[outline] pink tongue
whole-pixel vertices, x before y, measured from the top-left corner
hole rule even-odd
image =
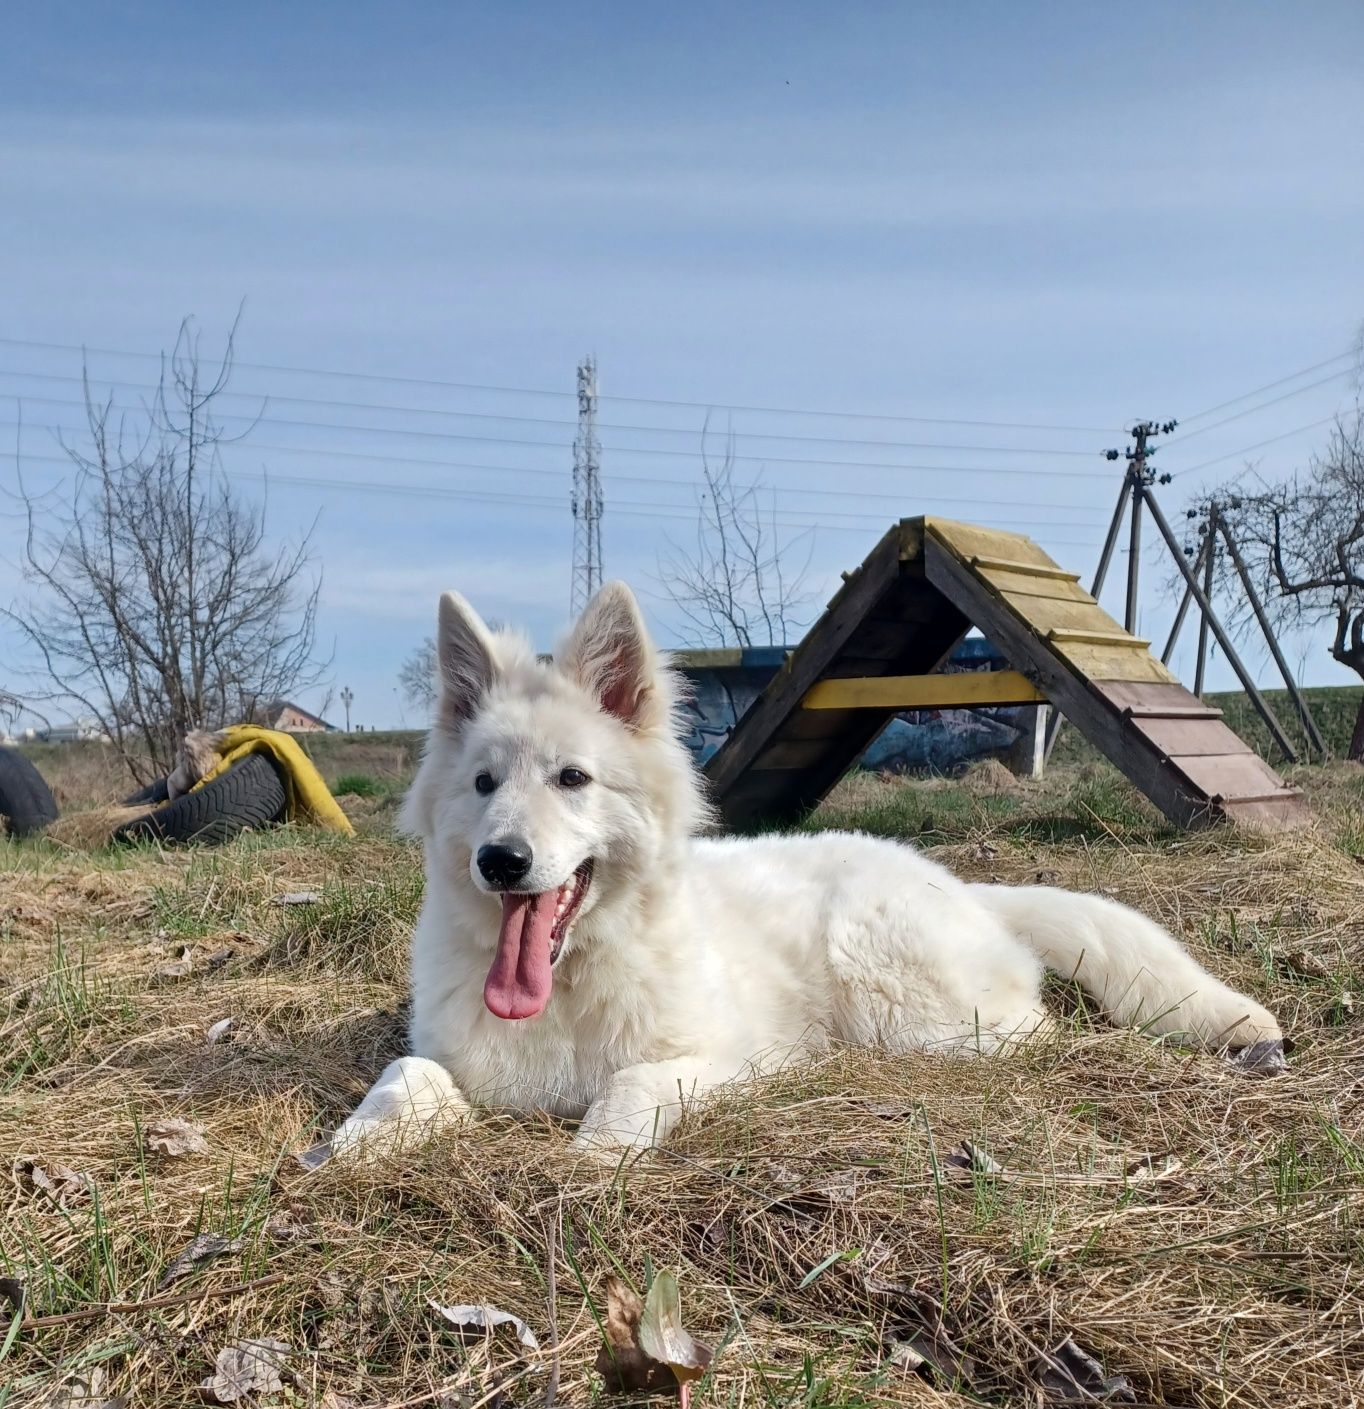
[[[551,956],[553,927],[559,896],[558,889],[534,895],[503,894],[503,912],[497,952],[485,983],[484,994],[486,1007],[498,1017],[509,1020],[531,1017],[541,1012],[548,1002],[552,986]]]

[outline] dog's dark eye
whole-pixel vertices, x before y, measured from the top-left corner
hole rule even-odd
[[[489,773],[481,772],[476,776],[475,785],[476,791],[481,795],[491,794],[497,786],[495,781]]]
[[[582,787],[590,781],[589,776],[580,769],[572,767],[566,767],[561,772],[558,780],[561,787],[572,789]]]

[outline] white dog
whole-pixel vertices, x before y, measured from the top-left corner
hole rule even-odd
[[[1207,973],[1158,925],[1111,900],[1052,889],[967,884],[905,845],[854,834],[699,839],[707,818],[699,776],[678,736],[678,679],[654,649],[629,589],[611,583],[591,602],[554,663],[540,663],[524,638],[489,630],[461,597],[446,594],[439,610],[440,709],[403,820],[425,839],[426,896],[412,946],[412,1055],[394,1062],[333,1140],[333,1150],[407,1136],[479,1105],[543,1110],[581,1119],[577,1144],[606,1153],[663,1139],[688,1096],[836,1043],[987,1051],[1046,1022],[1039,995],[1044,966],[1076,980],[1113,1019],[1211,1048],[1259,1048],[1282,1043],[1272,1014]]]

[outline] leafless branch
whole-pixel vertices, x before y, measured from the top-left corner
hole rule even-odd
[[[214,404],[231,377],[235,324],[218,366],[205,373],[194,328],[186,320],[164,365],[155,394],[136,414],[117,410],[111,399],[97,400],[86,375],[87,444],[64,444],[74,472],[58,489],[35,493],[18,480],[26,533],[20,561],[29,594],[3,611],[40,662],[44,689],[33,698],[62,701],[88,714],[114,740],[137,778],[167,771],[186,731],[252,718],[260,704],[317,683],[326,668],[315,659],[315,638],[320,577],[311,552],[311,527],[289,546],[267,544],[264,503],[245,501],[233,492],[223,471]]]

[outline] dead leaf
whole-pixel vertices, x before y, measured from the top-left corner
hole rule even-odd
[[[640,1346],[639,1327],[644,1309],[643,1302],[622,1278],[610,1277],[607,1281],[603,1325],[605,1340],[596,1358],[595,1368],[609,1390],[622,1393],[655,1392],[673,1387],[676,1381],[669,1368],[649,1356]]]
[[[15,1166],[22,1183],[33,1192],[45,1195],[60,1208],[67,1208],[68,1202],[84,1198],[92,1192],[93,1182],[89,1175],[59,1164],[50,1164],[34,1158],[20,1158]]]
[[[924,1358],[910,1343],[903,1341],[889,1341],[887,1345],[888,1353],[887,1360],[892,1367],[907,1373],[917,1373],[922,1371],[927,1363]]]
[[[147,1123],[143,1128],[144,1145],[149,1152],[175,1157],[193,1154],[207,1154],[210,1150],[201,1128],[175,1116]]]
[[[699,1378],[710,1364],[714,1353],[710,1346],[694,1338],[682,1325],[680,1290],[676,1276],[672,1271],[664,1270],[657,1273],[646,1296],[638,1328],[639,1345],[646,1354],[669,1368],[682,1388],[684,1405],[689,1383]]]
[[[192,1272],[196,1267],[226,1252],[235,1253],[244,1245],[241,1238],[228,1239],[217,1233],[201,1233],[168,1264],[157,1286],[158,1292]]]
[[[265,1233],[272,1241],[283,1244],[310,1241],[316,1237],[316,1230],[303,1212],[296,1206],[291,1205],[270,1217],[265,1226]]]
[[[1168,1152],[1162,1155],[1148,1154],[1130,1163],[1124,1170],[1125,1178],[1131,1183],[1155,1182],[1171,1178],[1183,1170],[1182,1160],[1172,1153]]]
[[[255,1339],[238,1342],[218,1352],[214,1373],[202,1381],[201,1388],[217,1403],[226,1404],[235,1402],[248,1395],[256,1396],[281,1391],[284,1386],[285,1363],[291,1351],[285,1343],[271,1339]]]
[[[0,1277],[0,1300],[6,1303],[17,1313],[22,1313],[26,1302],[26,1285],[20,1277],[14,1276]]]
[[[313,1172],[332,1159],[333,1151],[330,1141],[323,1141],[295,1154],[294,1158],[296,1162],[309,1172]]]
[[[897,1309],[903,1313],[903,1319],[891,1325],[887,1338],[888,1343],[911,1351],[922,1363],[918,1370],[928,1369],[944,1385],[969,1390],[978,1373],[976,1363],[958,1347],[944,1324],[937,1298],[914,1287],[897,1298]]]
[[[1069,1336],[1038,1363],[1038,1377],[1046,1396],[1045,1403],[1049,1406],[1068,1406],[1098,1402],[1111,1403],[1136,1403],[1136,1395],[1127,1379],[1122,1376],[1106,1377],[1100,1362],[1079,1347]]]
[[[1325,979],[1331,976],[1332,970],[1321,958],[1307,951],[1299,949],[1288,952],[1282,956],[1282,962],[1289,970],[1303,977]]]
[[[963,1140],[958,1147],[944,1158],[943,1164],[953,1169],[964,1171],[970,1173],[996,1176],[1004,1174],[1004,1167],[1000,1164],[984,1149],[969,1140]]]
[[[182,944],[177,950],[175,959],[158,965],[156,975],[158,979],[170,981],[185,978],[192,972],[193,964],[191,946]]]
[[[234,956],[234,950],[229,947],[223,947],[210,954],[205,961],[209,970],[216,971],[228,963]]]
[[[125,1409],[131,1399],[126,1394],[106,1399],[108,1372],[105,1366],[96,1364],[76,1374],[67,1375],[43,1402],[45,1409]]]
[[[474,1304],[443,1306],[428,1297],[428,1305],[446,1321],[463,1334],[492,1335],[501,1325],[513,1326],[520,1344],[533,1351],[539,1351],[538,1340],[525,1321],[510,1313],[488,1304]]]
[[[279,894],[272,898],[272,905],[285,907],[311,905],[320,902],[322,898],[321,892],[306,890]]]
[[[235,1019],[228,1017],[219,1020],[211,1025],[207,1030],[205,1036],[206,1044],[211,1046],[228,1039],[235,1024]]]

